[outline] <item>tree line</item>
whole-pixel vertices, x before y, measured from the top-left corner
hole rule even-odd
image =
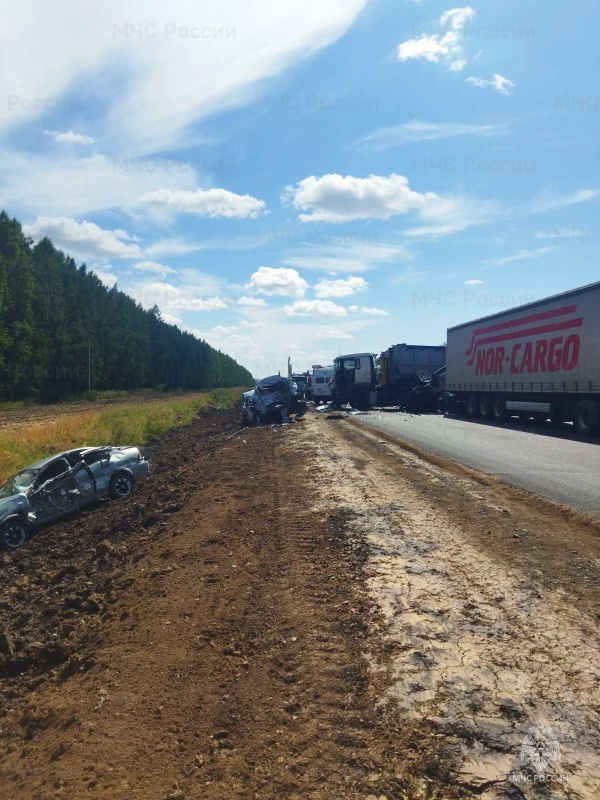
[[[74,259],[55,248],[48,237],[35,244],[23,234],[20,223],[1,211],[0,216],[0,398],[7,400],[32,399],[54,401],[87,390],[89,378],[93,390],[141,388],[199,390],[208,388],[252,385],[251,373],[233,359],[197,337],[163,321],[157,307],[148,310],[115,287],[109,289],[84,265],[78,267]]]

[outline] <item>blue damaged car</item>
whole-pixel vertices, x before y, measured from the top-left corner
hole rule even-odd
[[[137,448],[128,446],[120,447],[104,446],[73,449],[47,458],[29,466],[15,475],[0,487],[0,549],[13,550],[25,544],[35,529],[59,518],[76,512],[86,505],[107,498],[124,498],[131,494],[136,482],[146,480],[150,465]]]

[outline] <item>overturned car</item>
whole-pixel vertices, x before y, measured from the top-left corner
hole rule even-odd
[[[242,424],[246,426],[251,425],[279,425],[290,422],[291,415],[297,420],[306,414],[307,405],[303,395],[294,381],[276,374],[257,381],[255,389],[242,394],[243,412]]]
[[[0,549],[13,550],[25,544],[30,537],[32,530],[74,512],[91,503],[108,498],[126,498],[132,491],[136,482],[144,480],[148,476],[149,464],[136,447],[126,447],[103,446],[74,449],[49,457],[22,470],[0,486]]]

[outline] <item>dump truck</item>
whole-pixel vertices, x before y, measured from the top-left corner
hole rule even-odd
[[[446,346],[421,346],[402,343],[394,345],[381,353],[378,358],[372,353],[356,353],[337,356],[334,362],[334,379],[331,391],[337,403],[342,405],[348,403],[355,408],[365,410],[373,406],[404,406],[417,386],[423,387],[430,386],[436,382],[436,374],[446,366]]]
[[[446,388],[451,394],[451,409],[472,418],[492,419],[500,422],[516,415],[522,420],[547,419],[557,422],[572,422],[580,434],[589,435],[597,431],[600,423],[600,286],[599,282],[448,329]]]

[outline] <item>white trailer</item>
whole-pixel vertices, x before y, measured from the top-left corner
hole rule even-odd
[[[573,421],[577,430],[586,435],[594,432],[600,424],[600,282],[448,329],[447,346],[447,389],[469,417],[479,417],[501,421],[514,414],[523,418],[550,418],[555,421]]]

